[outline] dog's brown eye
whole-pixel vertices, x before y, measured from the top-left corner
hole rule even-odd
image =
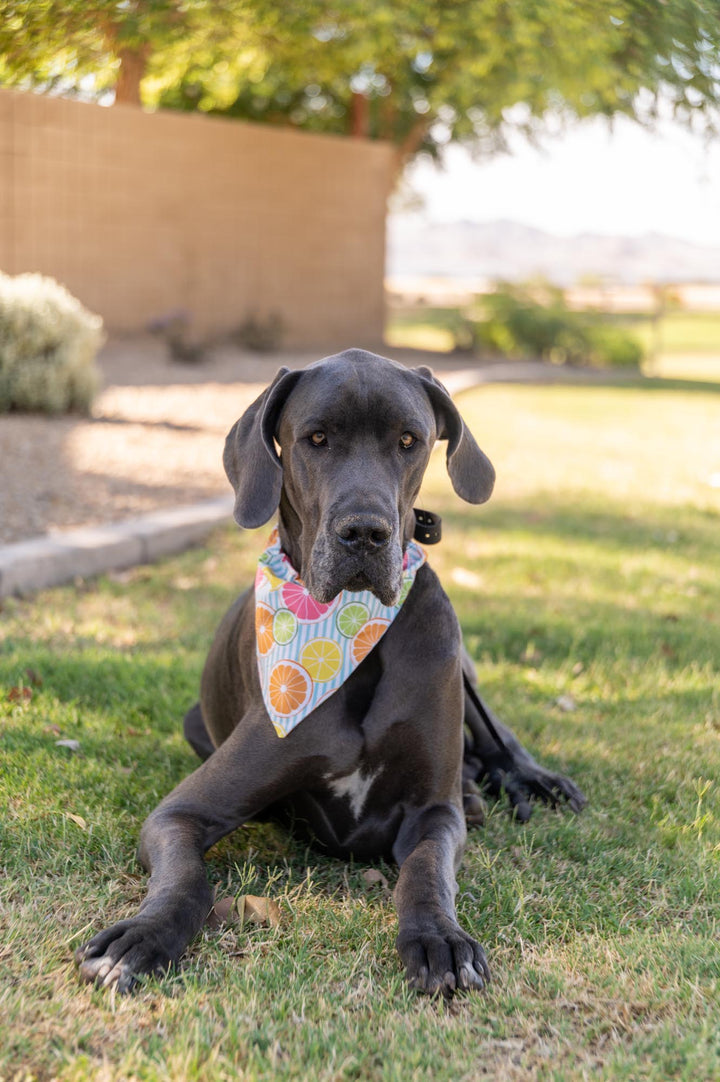
[[[326,445],[327,441],[327,438],[324,432],[320,431],[316,431],[310,437],[311,441],[314,446],[319,447]]]
[[[405,432],[400,438],[400,447],[405,450],[408,450],[417,442],[416,437],[409,432]]]

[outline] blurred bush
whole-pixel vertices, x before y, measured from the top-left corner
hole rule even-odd
[[[243,321],[229,336],[232,343],[242,349],[247,349],[255,352],[272,353],[279,349],[286,330],[285,324],[281,315],[276,312],[271,312],[265,317],[255,313],[248,314]]]
[[[560,290],[546,283],[533,283],[524,286],[502,283],[494,293],[484,295],[480,302],[480,318],[472,318],[474,346],[479,353],[501,354],[507,357],[540,359],[558,364],[590,365],[596,367],[638,367],[643,357],[643,348],[633,336],[601,314],[569,309]]]
[[[103,341],[102,319],[90,312],[62,286],[53,279],[36,274],[22,274],[16,277],[0,274],[0,412],[15,410],[55,413],[68,412],[88,413],[99,384],[99,374],[95,361],[96,354]]]
[[[207,345],[200,341],[197,337],[193,338],[190,330],[192,319],[191,313],[184,309],[176,309],[152,320],[147,326],[149,332],[164,339],[169,357],[172,361],[189,364],[205,361]]]

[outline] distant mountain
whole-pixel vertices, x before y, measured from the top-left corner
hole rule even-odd
[[[541,274],[560,285],[572,285],[585,275],[598,275],[626,285],[647,282],[720,282],[720,247],[708,247],[655,233],[632,238],[586,234],[569,237],[556,236],[515,221],[433,223],[416,214],[400,214],[389,216],[387,274],[520,280]]]

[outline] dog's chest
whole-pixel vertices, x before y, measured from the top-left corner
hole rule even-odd
[[[364,809],[372,786],[382,771],[382,767],[372,770],[365,766],[359,766],[351,773],[340,776],[327,775],[325,779],[332,794],[337,798],[345,802],[353,818],[357,821],[361,818]]]

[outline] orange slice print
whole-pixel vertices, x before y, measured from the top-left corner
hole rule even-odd
[[[255,623],[258,652],[262,655],[267,654],[274,644],[274,639],[272,629],[274,612],[268,607],[260,603],[256,605]]]
[[[359,664],[367,655],[377,643],[389,626],[389,621],[375,618],[367,622],[358,633],[353,640],[352,645],[352,652],[355,662]]]
[[[278,662],[271,672],[268,681],[268,695],[272,708],[278,715],[287,716],[295,713],[302,708],[310,697],[312,686],[311,680],[305,669],[297,663],[290,661]]]

